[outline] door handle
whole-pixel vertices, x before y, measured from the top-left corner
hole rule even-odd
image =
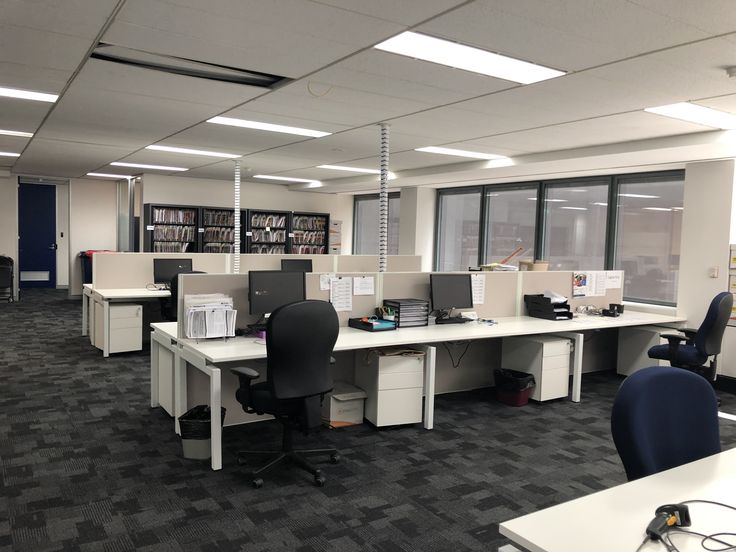
[[[51,250],[56,250],[58,249],[58,245],[59,244],[55,243],[49,246],[50,251]]]

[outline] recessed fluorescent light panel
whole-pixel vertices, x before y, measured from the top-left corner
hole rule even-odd
[[[19,157],[20,155],[19,153],[7,152],[0,151],[0,156],[11,157]]]
[[[163,170],[175,172],[181,172],[189,170],[186,168],[168,166],[164,166],[145,164],[141,164],[121,162],[113,162],[109,165],[116,166],[148,169],[159,170]]]
[[[175,153],[194,155],[207,156],[212,157],[233,159],[241,157],[241,155],[200,150],[157,145],[148,145],[145,149],[157,151],[161,151]]]
[[[132,176],[128,175],[113,174],[105,173],[97,173],[91,172],[86,174],[86,176],[105,178],[126,179],[132,178]]]
[[[318,138],[330,135],[332,133],[308,129],[260,122],[227,117],[218,116],[207,120],[207,122],[217,124],[275,132],[305,136]]]
[[[53,103],[57,101],[59,95],[23,90],[0,87],[0,96],[46,102]]]
[[[321,185],[321,182],[316,180],[296,178],[292,177],[285,177],[266,175],[254,175],[254,178],[257,178],[271,180],[283,181],[287,182],[304,183]]]
[[[621,193],[620,192],[619,197],[637,198],[650,199],[659,199],[660,196],[641,194]]]
[[[33,136],[33,133],[27,132],[18,131],[6,130],[0,129],[0,135],[12,136],[19,137],[27,137],[29,138]]]
[[[567,206],[563,206],[559,208],[562,209],[571,210],[586,211],[589,209],[582,207],[575,207]]]
[[[505,156],[456,149],[440,147],[423,147],[421,148],[416,148],[415,151],[455,156],[489,160],[506,159]]]
[[[591,204],[593,205],[600,206],[607,206],[607,203],[603,202],[595,202]]]
[[[668,212],[673,210],[671,208],[651,207],[645,207],[642,209],[646,210],[655,211],[663,211]]]
[[[736,115],[687,102],[682,102],[657,107],[647,108],[644,111],[656,114],[720,129],[736,129]]]
[[[561,202],[568,202],[568,200],[562,199],[552,198],[554,199],[546,199],[543,201],[548,202],[554,202],[552,203]],[[534,197],[529,197],[528,200],[532,200],[535,201],[538,199]]]
[[[509,57],[489,52],[481,49],[426,35],[407,31],[376,45],[375,48],[381,50],[468,71],[490,76],[523,84],[528,84],[562,76],[565,72]]]
[[[343,171],[360,173],[371,174],[380,174],[380,170],[376,169],[371,169],[351,167],[335,165],[318,165],[317,168]]]

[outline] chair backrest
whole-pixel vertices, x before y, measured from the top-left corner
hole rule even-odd
[[[612,436],[616,447],[630,481],[718,453],[721,449],[719,431],[717,398],[710,384],[703,377],[682,369],[656,366],[639,370],[624,381],[615,397],[611,419]]]
[[[163,314],[166,319],[170,321],[177,321],[178,299],[178,276],[181,274],[203,274],[203,271],[181,271],[173,276],[170,282],[170,295],[163,309]]]
[[[266,334],[268,381],[275,399],[290,399],[307,397],[329,392],[332,388],[332,381],[330,373],[330,359],[339,331],[338,317],[332,304],[324,301],[306,300],[285,305],[278,308],[268,318]]]
[[[730,316],[733,303],[733,295],[729,292],[721,292],[712,300],[705,317],[696,334],[694,340],[695,347],[700,351],[708,355],[715,355],[720,353],[721,349],[722,338]]]
[[[13,259],[10,257],[2,255],[0,255],[0,267],[8,267],[12,270],[14,263]]]

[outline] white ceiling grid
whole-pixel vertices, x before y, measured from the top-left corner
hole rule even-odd
[[[425,167],[442,168],[463,159],[413,151],[418,147],[436,145],[514,156],[702,132],[712,129],[643,112],[643,108],[686,100],[736,113],[736,79],[728,79],[723,68],[736,64],[736,13],[730,0],[555,0],[373,0],[81,0],[0,0],[0,86],[63,94],[56,105],[0,97],[0,129],[36,132],[34,139],[0,136],[0,150],[23,152],[20,158],[0,157],[0,165],[20,174],[77,177],[92,171],[124,173],[137,170],[108,167],[114,161],[180,166],[191,169],[182,176],[231,179],[233,162],[143,149],[150,143],[239,154],[250,174],[274,174],[322,180],[330,191],[358,189],[353,175],[315,168],[322,163],[378,168],[379,121],[391,124],[391,171],[404,172],[410,185],[421,185]],[[471,45],[570,72],[565,76],[527,86],[375,50],[372,46],[407,29]],[[108,23],[101,41],[134,49],[285,76],[294,80],[273,90],[188,77],[84,58]],[[334,133],[320,139],[205,123],[215,114]],[[365,190],[375,187],[375,176],[363,177]],[[437,174],[425,182],[436,184]]]

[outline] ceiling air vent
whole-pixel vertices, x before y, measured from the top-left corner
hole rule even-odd
[[[286,77],[209,63],[183,58],[152,53],[99,42],[90,58],[186,76],[266,88],[273,88],[290,80]]]

